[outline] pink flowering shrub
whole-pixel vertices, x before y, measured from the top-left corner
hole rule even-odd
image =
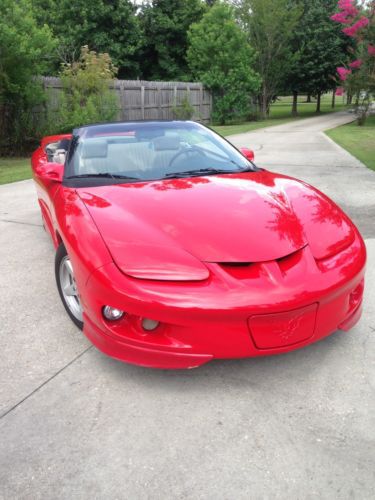
[[[356,6],[355,0],[339,0],[338,3],[339,12],[331,16],[330,19],[343,25],[350,25],[343,28],[342,31],[348,36],[356,39],[358,45],[363,44],[366,37],[363,32],[366,28],[370,27],[375,15],[375,0],[372,0],[367,9],[367,17],[363,14],[358,18],[360,13]],[[351,72],[352,71],[340,66],[337,70],[340,80],[345,81]],[[361,68],[363,63],[363,59],[358,59],[351,62],[348,66],[353,70],[357,70]],[[375,56],[375,46],[368,42],[367,47],[367,54],[370,56]]]
[[[372,98],[375,94],[375,47],[374,43],[375,23],[375,0],[362,0],[361,6],[357,8],[359,4],[359,0],[338,0],[338,6],[339,12],[330,17],[330,19],[343,25],[342,32],[354,39],[356,47],[355,52],[361,54],[363,58],[358,58],[349,63],[349,69],[343,66],[337,67],[337,73],[339,78],[342,82],[346,82],[345,86],[350,94],[356,93],[356,111],[358,118],[358,125],[362,125],[365,123],[371,103]],[[339,87],[340,94],[335,95],[342,95],[342,89]],[[354,53],[352,47],[350,52]]]
[[[343,96],[344,94],[344,88],[342,87],[338,87],[336,90],[335,95],[338,96]]]

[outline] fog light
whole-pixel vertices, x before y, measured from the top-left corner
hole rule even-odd
[[[358,286],[352,291],[350,295],[349,302],[350,309],[353,309],[358,305],[362,298],[364,289],[364,280],[362,280]]]
[[[152,331],[156,329],[159,325],[159,321],[152,320],[150,319],[145,318],[143,319],[142,320],[142,326],[144,330],[148,331]]]
[[[114,321],[118,320],[122,318],[125,312],[121,310],[107,305],[108,306],[104,306],[103,311],[103,315],[106,319],[110,321]]]

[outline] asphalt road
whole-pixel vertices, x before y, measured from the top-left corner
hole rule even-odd
[[[282,499],[345,498],[371,499],[375,495],[375,175],[320,132],[352,118],[347,114],[339,113],[230,137],[234,144],[253,147],[260,166],[298,177],[314,184],[338,202],[356,222],[367,240],[368,266],[364,313],[361,322],[348,333],[339,332],[321,342],[286,355],[257,359],[214,361],[198,369],[189,371],[155,371],[123,364],[106,357],[93,348],[68,319],[59,300],[53,273],[54,251],[42,228],[32,181],[25,181],[0,187],[0,499],[206,499],[278,498]]]

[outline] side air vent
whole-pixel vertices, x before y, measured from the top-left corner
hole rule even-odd
[[[247,267],[251,265],[251,263],[249,262],[223,262],[218,264],[222,266],[223,267]]]
[[[305,247],[302,248],[292,253],[278,259],[276,259],[276,261],[282,273],[287,273],[288,271],[299,263],[303,256],[303,251]]]
[[[250,262],[221,262],[217,264],[227,273],[231,276],[237,279],[248,279],[256,276],[254,274],[259,267],[258,265]]]

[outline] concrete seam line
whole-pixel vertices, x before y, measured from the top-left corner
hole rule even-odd
[[[50,377],[42,383],[27,395],[9,409],[4,412],[4,413],[0,415],[0,419],[1,419],[10,413],[18,407],[32,396],[47,384],[61,373],[67,368],[80,358],[87,352],[94,347],[91,345],[83,351]]]
[[[5,219],[0,219],[0,222],[13,223],[17,224],[26,225],[37,227],[43,227],[43,225],[41,224],[37,224],[20,221],[11,220]]]

